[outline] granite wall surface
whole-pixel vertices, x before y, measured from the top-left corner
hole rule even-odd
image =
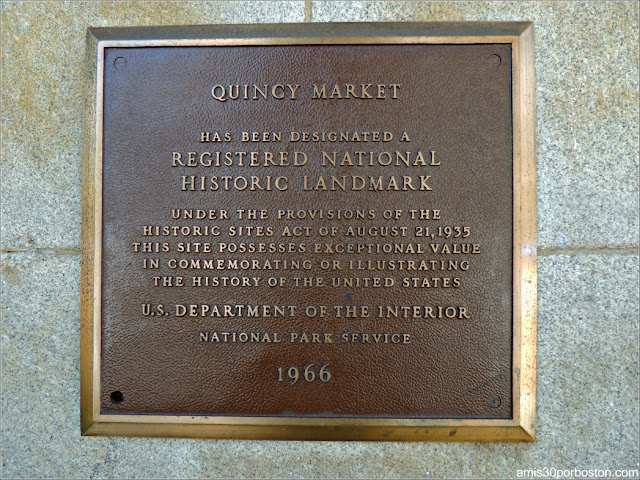
[[[520,469],[638,469],[638,216],[638,34],[638,4],[634,2],[203,2],[2,2],[2,196],[2,370],[2,478],[147,478],[260,477],[516,478]],[[288,442],[81,437],[79,426],[79,335],[81,153],[85,34],[87,26],[105,26],[285,22],[404,21],[464,21],[526,20],[535,21],[539,229],[538,434],[534,444],[490,444]]]

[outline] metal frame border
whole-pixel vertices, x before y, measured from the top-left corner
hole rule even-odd
[[[87,29],[85,111],[83,138],[83,158],[81,298],[81,431],[83,435],[115,435],[122,436],[305,440],[462,441],[535,441],[537,284],[537,207],[535,140],[535,83],[533,26],[531,22],[455,23],[372,23],[237,25],[157,27],[93,28]],[[102,168],[104,50],[111,47],[170,46],[215,46],[357,44],[474,44],[478,43],[504,43],[512,46],[513,166],[514,203],[513,208],[513,418],[505,420],[462,419],[368,418],[303,418],[248,416],[108,415],[100,413],[101,307]]]

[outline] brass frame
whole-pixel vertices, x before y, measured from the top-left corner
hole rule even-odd
[[[81,330],[81,429],[83,435],[260,439],[319,440],[446,441],[533,441],[535,437],[537,284],[537,240],[535,132],[535,88],[533,26],[532,22],[499,22],[495,23],[397,23],[238,25],[131,28],[89,28],[87,34],[87,86],[85,94],[85,114],[83,154]],[[470,44],[475,43],[500,43],[512,45],[512,57],[514,201],[513,298],[513,420],[479,419],[351,418],[315,418],[131,415],[105,415],[100,412],[101,307],[102,149],[103,68],[104,50],[108,47],[345,44]]]

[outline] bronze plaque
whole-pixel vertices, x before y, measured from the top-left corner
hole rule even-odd
[[[535,347],[535,169],[531,24],[376,24],[90,29],[88,54],[95,77],[88,90],[85,165],[83,263],[83,431],[87,434],[160,435],[242,438],[452,440],[530,440],[534,439]]]

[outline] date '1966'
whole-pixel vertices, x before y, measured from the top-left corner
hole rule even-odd
[[[285,367],[277,367],[277,381],[282,382],[289,381],[290,386],[299,381],[297,380],[304,381],[303,380],[310,383],[318,380],[323,383],[327,383],[331,380],[332,376],[328,369],[329,363],[322,364],[319,369],[315,369],[315,364],[307,364],[303,369],[295,366]]]

